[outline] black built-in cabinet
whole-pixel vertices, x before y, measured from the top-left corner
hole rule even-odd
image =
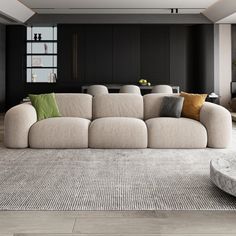
[[[26,77],[25,69],[26,59],[25,55],[26,47],[26,27],[22,26],[7,26],[7,106],[8,108],[16,104],[25,96],[29,93],[64,92],[80,92],[82,84],[98,84],[102,83],[129,84],[136,84],[140,78],[148,79],[152,84],[170,84],[180,86],[181,90],[192,92],[211,92],[214,85],[214,52],[213,25],[168,25],[144,24],[140,25],[136,24],[98,24],[94,25],[84,24],[60,24],[58,27],[58,80],[56,84],[41,83],[26,83]]]
[[[113,66],[112,82],[117,83],[126,84],[127,82],[132,83],[137,83],[137,81],[140,76],[140,37],[140,29],[139,25],[114,25],[113,28],[113,62],[112,66]]]

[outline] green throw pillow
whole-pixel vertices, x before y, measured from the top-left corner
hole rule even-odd
[[[29,94],[29,97],[32,104],[36,110],[37,114],[37,120],[39,121],[47,118],[54,117],[59,117],[61,116],[56,102],[55,95],[54,93],[49,93],[51,94],[43,94],[37,95]]]

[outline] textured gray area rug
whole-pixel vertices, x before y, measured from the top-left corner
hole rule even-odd
[[[209,177],[209,160],[219,157],[236,157],[235,150],[230,149],[226,150],[207,149],[203,150],[156,150],[150,149],[138,150],[32,150],[11,150],[0,147],[0,210],[236,210],[236,199],[215,187]]]

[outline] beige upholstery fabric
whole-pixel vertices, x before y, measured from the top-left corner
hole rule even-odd
[[[89,130],[89,147],[92,148],[147,148],[147,129],[145,124],[142,120],[134,118],[122,117],[108,117],[106,118],[102,118],[94,120],[91,124]]]
[[[151,92],[154,93],[163,93],[172,94],[173,92],[173,90],[171,86],[167,85],[156,85],[155,87],[154,85]]]
[[[58,106],[60,112],[63,117],[78,117],[87,119],[91,119],[92,117],[92,96],[87,94],[73,94],[69,93],[67,94],[56,94],[56,99]]]
[[[11,148],[27,148],[28,146],[28,133],[30,128],[37,120],[37,116],[36,111],[33,106],[27,103],[23,104],[21,104],[14,107],[7,111],[4,121],[4,143],[6,147]]]
[[[201,109],[200,114],[200,122],[206,127],[208,135],[208,147],[215,148],[223,148],[227,147],[230,143],[231,142],[232,130],[232,122],[230,112],[223,107],[212,103],[206,102],[205,103]]]
[[[93,100],[93,119],[95,119],[105,117],[126,117],[143,118],[143,98],[141,95],[133,94],[110,94],[106,95],[103,95],[94,97]]]
[[[90,122],[89,120],[81,118],[59,117],[57,118],[51,118],[39,121],[32,126],[29,133],[29,146],[32,148],[88,148],[88,129]]]
[[[123,93],[129,93],[140,94],[141,96],[141,92],[139,87],[135,85],[123,85],[120,89],[120,91],[118,92]]]
[[[146,122],[148,130],[148,147],[153,148],[205,148],[207,144],[207,133],[205,127],[199,122],[191,119],[185,118],[176,118],[158,117],[160,118],[155,118],[147,120]]]
[[[152,118],[159,117],[160,113],[161,104],[162,104],[163,97],[168,96],[178,96],[180,95],[168,94],[148,94],[143,97],[144,101],[144,120],[146,120]]]
[[[110,94],[93,97],[93,117],[97,120],[94,120],[89,128],[92,111],[92,96],[84,94],[56,94],[56,97],[60,111],[63,116],[76,116],[74,117],[67,117],[51,118],[37,122],[37,116],[34,107],[30,104],[23,104],[13,107],[6,113],[4,123],[4,142],[7,147],[12,148],[25,148],[29,146],[33,148],[87,148],[89,146],[93,148],[146,148],[149,140],[148,146],[152,148],[202,148],[207,146],[214,148],[224,148],[228,146],[231,140],[232,125],[231,116],[228,110],[220,106],[206,102],[203,106],[200,113],[200,122],[191,119],[183,118],[178,119],[174,118],[159,118],[160,106],[164,96],[180,96],[178,95],[154,94],[145,95],[144,98],[140,95],[134,94]],[[145,116],[146,124],[140,119],[143,119],[143,103],[145,108]]]
[[[108,94],[108,90],[106,86],[102,85],[92,85],[88,87],[87,93],[93,96],[101,95],[106,94]]]

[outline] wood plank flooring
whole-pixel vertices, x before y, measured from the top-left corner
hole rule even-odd
[[[0,211],[0,236],[88,236],[164,236],[212,236],[236,236],[236,212],[232,211],[63,211]],[[3,139],[3,115],[0,115],[0,143]]]

